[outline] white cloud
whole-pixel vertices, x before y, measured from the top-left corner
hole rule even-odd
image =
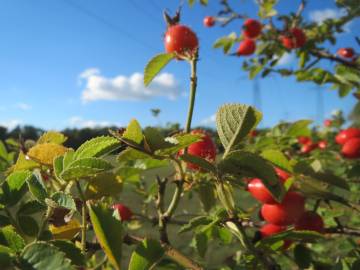
[[[146,100],[158,96],[163,96],[173,100],[180,95],[179,84],[172,73],[163,73],[154,78],[154,79],[148,88],[144,87],[143,82],[143,74],[139,73],[134,73],[128,77],[123,75],[118,75],[114,77],[106,77],[101,75],[99,69],[95,68],[90,68],[81,73],[79,76],[80,81],[85,81],[85,88],[82,93],[82,102],[89,102],[99,100]]]
[[[72,116],[68,121],[69,126],[73,128],[90,128],[103,127],[116,126],[120,126],[120,124],[118,123],[114,123],[107,121],[106,121],[86,120],[81,117],[77,116]]]
[[[310,12],[309,14],[310,20],[311,20],[319,24],[320,24],[327,19],[336,19],[347,14],[345,9],[336,9],[326,8],[328,9],[319,10],[315,10]],[[350,32],[350,26],[351,22],[347,22],[343,27],[343,30],[346,32]]]
[[[204,119],[200,122],[200,124],[205,125],[213,125],[215,123],[216,119],[216,114],[214,114]]]
[[[285,66],[293,62],[295,58],[293,54],[288,53],[284,53],[280,59],[279,60],[277,64],[279,66]]]
[[[32,106],[28,104],[24,103],[18,103],[14,106],[17,108],[21,110],[27,111],[28,110],[32,109]]]
[[[14,119],[10,120],[0,121],[0,126],[6,127],[9,130],[11,130],[18,126],[22,124],[23,122],[22,120]]]

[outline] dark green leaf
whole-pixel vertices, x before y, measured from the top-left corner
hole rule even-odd
[[[51,199],[60,207],[65,208],[71,210],[75,210],[76,212],[76,205],[74,199],[72,198],[70,194],[67,194],[63,192],[60,191],[55,193],[51,196]]]
[[[39,228],[39,227],[35,219],[29,216],[23,216],[21,215],[16,218],[21,229],[26,235],[31,236],[35,236],[38,234]]]
[[[45,200],[48,196],[46,188],[41,179],[34,175],[34,174],[29,178],[28,177],[27,182],[29,190],[35,199],[39,201],[41,203],[45,204]]]
[[[297,244],[294,250],[294,255],[295,261],[300,268],[306,268],[310,267],[312,260],[311,251],[303,245],[301,244]]]
[[[155,269],[154,266],[160,261],[164,254],[164,249],[163,249],[158,241],[150,239],[145,239],[140,243],[132,254],[129,265],[129,270],[142,270]]]
[[[16,233],[14,227],[10,226],[6,226],[0,229],[0,245],[2,245],[8,247],[17,253],[21,251],[25,246],[25,242],[23,238]]]
[[[195,236],[195,246],[198,252],[201,257],[204,257],[207,250],[208,242],[208,238],[206,234],[204,233],[196,233]]]
[[[81,266],[85,265],[85,258],[81,251],[73,242],[66,240],[54,240],[50,242],[50,243],[56,247],[61,251],[65,253],[67,258],[71,260],[72,264],[77,266]]]
[[[31,215],[46,210],[46,206],[45,206],[37,201],[35,200],[31,201],[29,201],[22,205],[21,206],[18,211],[17,214],[20,215]]]
[[[180,156],[180,159],[185,160],[183,161],[191,163],[206,171],[215,173],[216,171],[216,167],[211,163],[207,161],[207,160],[197,156],[186,154],[184,154]]]

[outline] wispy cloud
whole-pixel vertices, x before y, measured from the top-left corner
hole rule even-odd
[[[73,128],[90,128],[103,127],[116,126],[120,126],[120,124],[119,123],[115,123],[108,121],[100,121],[83,119],[82,117],[76,116],[72,116],[68,121],[68,125]]]
[[[18,126],[22,124],[24,122],[21,120],[16,119],[12,119],[10,120],[0,121],[0,126],[5,127],[9,130],[11,130]]]
[[[336,19],[346,14],[346,10],[344,9],[337,9],[325,8],[327,9],[319,10],[314,10],[309,13],[309,16],[310,20],[315,22],[319,24],[323,23],[325,20],[330,19]],[[346,24],[345,24],[343,28],[345,32],[350,32],[350,22]]]
[[[216,114],[214,114],[204,119],[199,123],[202,125],[214,125],[216,121]]]
[[[114,77],[106,77],[101,74],[99,69],[95,68],[91,68],[86,70],[79,75],[79,79],[81,82],[85,82],[85,88],[82,93],[82,102],[89,102],[99,100],[130,100],[134,101],[141,100],[147,100],[156,97],[162,96],[171,99],[175,99],[180,95],[179,84],[172,73],[162,73],[155,78],[149,87],[144,87],[143,82],[143,74],[139,73],[134,73],[130,76],[118,75]]]
[[[22,103],[18,103],[14,106],[17,108],[21,110],[27,111],[28,110],[32,109],[32,106],[26,103],[24,103],[20,102]]]

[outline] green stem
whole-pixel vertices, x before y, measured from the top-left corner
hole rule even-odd
[[[183,191],[183,181],[177,181],[176,184],[175,193],[174,191],[173,197],[169,206],[168,209],[164,215],[168,218],[169,218],[172,216],[176,209],[180,200],[182,191]]]
[[[43,220],[39,229],[38,234],[36,240],[37,241],[38,241],[45,229],[49,219],[53,213],[54,209],[53,207],[49,206],[48,205],[47,210],[45,216]]]
[[[185,127],[185,133],[189,133],[191,129],[191,125],[194,107],[195,101],[196,92],[197,84],[197,66],[198,56],[198,52],[197,50],[194,56],[190,61],[191,68],[190,87],[190,93],[189,106],[188,110],[187,119]]]
[[[81,249],[82,253],[86,254],[86,238],[87,220],[87,213],[86,200],[81,188],[79,181],[76,181],[77,190],[78,190],[80,197],[82,201],[82,211],[81,215],[82,215],[81,234]]]

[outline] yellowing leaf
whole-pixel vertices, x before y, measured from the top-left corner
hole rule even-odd
[[[49,229],[53,235],[54,239],[66,239],[70,240],[74,238],[76,234],[80,232],[81,227],[80,223],[76,219],[72,219],[70,222],[63,226],[57,227],[53,225],[51,225],[50,224]]]
[[[99,174],[95,177],[88,180],[89,184],[87,189],[85,193],[85,197],[89,199],[99,199],[104,196],[113,196],[119,194],[122,190],[123,182],[120,176],[116,176],[115,174],[111,173],[101,173],[103,174]]]
[[[42,164],[51,166],[53,163],[54,158],[65,154],[70,149],[55,143],[44,143],[42,144],[38,144],[31,148],[28,153],[28,156],[32,159]]]
[[[62,144],[67,140],[67,137],[61,133],[54,131],[50,131],[46,132],[38,139],[37,144],[49,143]]]
[[[15,164],[12,168],[12,171],[19,171],[31,169],[38,167],[39,167],[39,164],[34,161],[30,159],[26,158],[25,154],[22,152],[20,152],[17,160]]]

